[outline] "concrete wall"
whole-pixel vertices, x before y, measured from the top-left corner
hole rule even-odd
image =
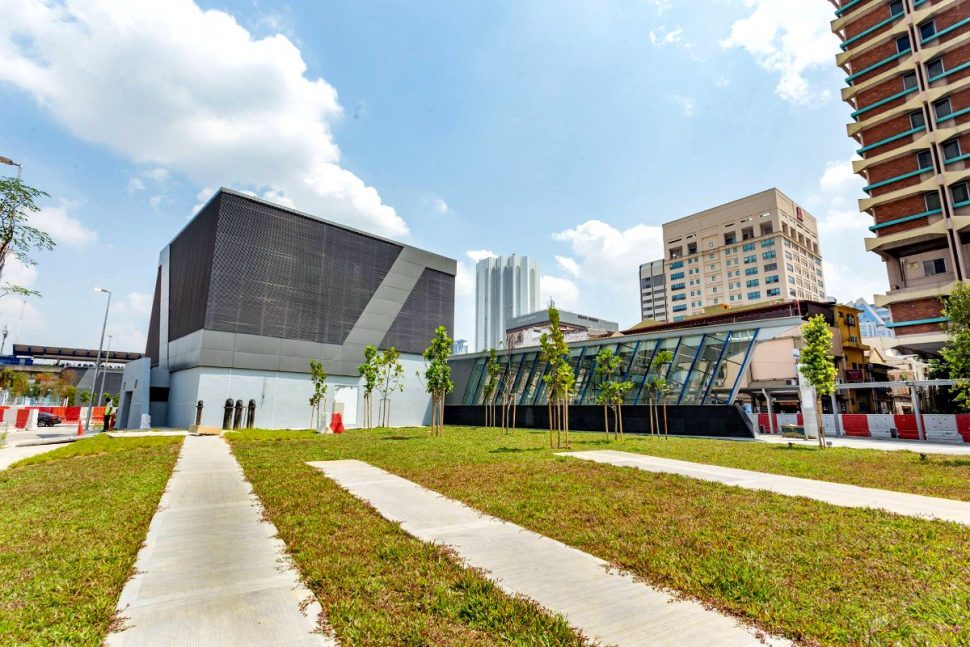
[[[138,428],[142,414],[150,412],[149,392],[150,386],[151,358],[147,357],[126,364],[120,387],[121,401],[118,408],[118,415],[116,424],[118,428]],[[159,425],[164,424],[163,420],[156,421],[153,415],[153,424]]]
[[[256,426],[260,428],[289,429],[304,429],[310,426],[309,398],[312,392],[312,383],[308,374],[288,372],[206,367],[197,367],[171,373],[167,423],[172,428],[186,428],[195,422],[197,400],[204,401],[202,424],[221,427],[226,399],[242,400],[245,407],[251,398],[256,401]],[[391,395],[391,425],[396,426],[428,425],[430,417],[430,400],[417,374],[424,371],[424,361],[416,356],[402,356],[405,390]],[[335,397],[345,405],[344,422],[348,427],[359,426],[363,419],[363,395],[359,378],[331,375],[328,379],[327,412],[331,412]],[[376,399],[380,396],[375,392],[373,421],[377,422]]]

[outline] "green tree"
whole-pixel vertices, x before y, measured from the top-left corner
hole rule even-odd
[[[939,376],[954,380],[955,384],[950,389],[952,399],[964,410],[970,410],[970,286],[965,283],[959,283],[948,298],[943,299],[943,308],[942,315],[948,319],[945,325],[947,340],[940,352],[941,360],[934,365],[943,375]]]
[[[825,436],[821,405],[821,396],[834,394],[837,374],[835,362],[831,349],[833,334],[823,315],[816,315],[808,320],[801,328],[803,344],[800,354],[800,372],[814,389],[819,447],[825,449]]]
[[[323,415],[326,416],[326,396],[328,389],[326,382],[328,375],[321,361],[315,360],[309,360],[310,374],[313,390],[309,399],[309,403],[311,407],[311,428],[316,429],[321,427],[320,407],[321,401],[323,404]],[[316,424],[314,424],[314,415],[316,419]]]
[[[35,250],[53,250],[56,244],[50,235],[30,224],[33,216],[39,209],[35,201],[48,194],[25,184],[18,178],[0,178],[0,296],[13,293],[28,296],[39,296],[38,292],[19,285],[3,282],[7,262],[12,258],[28,266],[36,266],[36,261],[32,255]]]
[[[497,351],[493,348],[488,351],[489,355],[485,365],[486,377],[486,381],[483,387],[483,399],[485,418],[485,426],[490,427],[495,424],[494,407],[494,399],[498,386],[499,373],[501,372],[501,366],[497,360]]]
[[[661,411],[658,407],[658,402],[662,408],[664,437],[668,438],[667,411],[667,397],[671,389],[671,385],[667,378],[669,367],[673,360],[673,354],[668,350],[661,350],[655,354],[651,362],[651,374],[647,381],[649,414],[651,433],[659,434],[661,421]]]
[[[540,335],[541,357],[547,364],[547,370],[542,379],[546,385],[550,428],[550,446],[553,447],[553,436],[556,438],[555,446],[560,448],[569,446],[568,437],[568,408],[575,384],[575,375],[569,362],[569,348],[560,324],[559,311],[551,305],[548,310],[550,325],[550,332]]]
[[[358,373],[363,378],[364,398],[364,427],[369,429],[372,425],[372,396],[377,384],[379,377],[379,368],[377,364],[378,350],[375,345],[367,345],[364,350],[364,362],[358,366]]]
[[[389,395],[394,391],[404,391],[403,380],[404,370],[400,362],[400,352],[393,346],[378,354],[375,360],[378,378],[377,388],[382,395],[379,424],[383,427],[390,427],[390,415],[391,411]]]
[[[82,390],[79,394],[79,399],[81,406],[88,406],[91,401],[91,395],[90,391]]]
[[[604,407],[604,426],[605,432],[609,437],[610,429],[608,412],[612,409],[614,418],[614,438],[619,439],[623,438],[623,425],[622,408],[626,395],[634,387],[631,381],[614,381],[614,376],[618,374],[621,368],[622,360],[611,348],[602,348],[597,355],[594,373],[599,381],[599,391],[596,401]]]
[[[447,333],[447,329],[443,326],[438,326],[429,346],[425,349],[423,356],[427,363],[424,378],[426,388],[432,399],[432,435],[440,436],[443,429],[444,402],[446,395],[453,390],[454,386],[450,373],[450,367],[448,363],[452,348],[452,340]]]

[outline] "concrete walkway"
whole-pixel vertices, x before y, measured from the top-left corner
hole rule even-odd
[[[957,444],[945,443],[934,441],[918,441],[894,439],[885,439],[827,435],[826,439],[835,447],[889,451],[909,451],[917,453],[965,456],[970,457],[970,443]],[[780,444],[786,444],[790,442],[797,445],[817,446],[817,439],[794,439],[783,437],[779,435],[759,434],[757,441],[762,442]]]
[[[23,459],[48,452],[63,446],[63,444],[50,444],[48,445],[22,446],[9,446],[0,448],[0,470],[5,470],[13,464]]]
[[[559,542],[479,512],[400,477],[358,460],[309,462],[355,496],[374,506],[383,517],[401,523],[402,529],[421,540],[449,546],[471,567],[480,568],[507,593],[523,595],[566,618],[568,622],[591,638],[613,645],[727,646],[760,644],[753,630],[740,626],[735,619],[704,608],[699,602],[681,600],[608,567],[607,562]]]
[[[337,644],[315,631],[321,609],[314,596],[300,582],[271,523],[261,520],[262,509],[225,441],[219,437],[186,437],[179,459],[138,556],[135,575],[126,584],[117,606],[123,630],[110,634],[106,642],[111,646],[195,645],[202,646],[317,646]]]
[[[589,461],[636,468],[651,472],[668,473],[754,490],[765,490],[784,495],[805,497],[843,507],[874,508],[902,515],[950,521],[970,526],[970,502],[960,501],[802,478],[711,465],[611,450],[568,452],[558,454]]]

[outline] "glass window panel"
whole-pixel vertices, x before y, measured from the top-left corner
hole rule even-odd
[[[469,380],[462,400],[463,404],[477,404],[478,391],[482,373],[485,362],[484,358],[478,358],[475,362],[471,372]]]
[[[731,394],[743,376],[741,370],[746,355],[754,337],[754,329],[750,330],[734,331],[725,349],[721,364],[717,367],[710,390],[710,394],[704,404],[711,404],[726,403],[729,399]]]
[[[686,384],[680,404],[702,404],[707,386],[718,363],[727,338],[727,333],[718,333],[705,336],[703,345],[686,380]]]

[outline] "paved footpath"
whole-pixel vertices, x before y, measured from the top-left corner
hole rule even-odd
[[[950,521],[970,525],[970,502],[918,495],[880,489],[731,468],[611,450],[560,453],[559,455],[619,466],[631,467],[652,472],[676,474],[753,490],[765,490],[784,495],[805,497],[839,506],[879,509],[902,515]]]
[[[915,441],[896,439],[864,438],[860,437],[826,435],[826,439],[835,447],[889,451],[908,451],[917,453],[953,455],[960,456],[970,456],[970,443],[947,443],[932,441]],[[760,434],[755,442],[782,444],[792,443],[798,445],[817,446],[817,439],[792,439],[778,435]]]
[[[0,470],[5,470],[13,464],[23,459],[47,452],[65,446],[62,444],[45,445],[27,446],[23,447],[19,446],[7,446],[0,449]]]
[[[261,519],[262,509],[225,441],[219,437],[188,437],[136,561],[136,574],[127,582],[117,605],[124,629],[108,636],[108,646],[196,645],[201,646],[332,646],[338,643],[315,632],[321,609],[314,596],[300,583],[298,575],[285,556],[283,543],[277,539],[275,525]]]
[[[544,536],[489,516],[359,460],[309,462],[352,494],[375,507],[384,518],[401,523],[402,529],[420,540],[450,546],[467,565],[481,569],[507,593],[523,595],[567,619],[570,624],[592,638],[613,645],[727,646],[760,644],[753,630],[739,625],[735,619],[707,609],[698,602],[678,599],[610,567],[605,561]],[[772,644],[788,644],[777,640]]]

